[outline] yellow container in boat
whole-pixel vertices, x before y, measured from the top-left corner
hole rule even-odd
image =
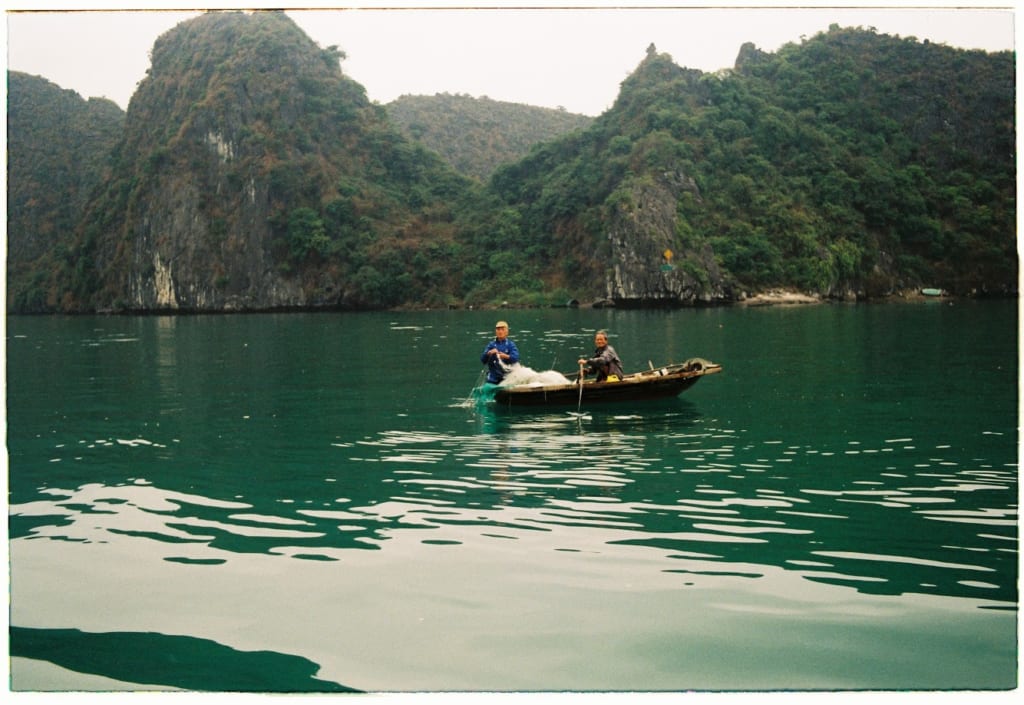
[[[616,382],[620,381],[619,377],[616,375],[609,375],[606,380],[608,382]]]

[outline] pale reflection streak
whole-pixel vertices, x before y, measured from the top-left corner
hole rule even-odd
[[[842,559],[907,564],[956,570],[964,570],[982,572],[995,572],[992,568],[975,565],[932,560],[913,557],[853,552],[829,551],[815,551],[812,555]]]
[[[722,541],[761,542],[766,534],[810,534],[812,530],[787,526],[782,520],[742,517],[741,510],[752,508],[771,510],[791,509],[810,500],[764,491],[767,496],[739,497],[732,491],[708,487],[694,491],[724,495],[710,499],[681,497],[675,505],[621,497],[620,490],[637,483],[640,472],[653,476],[693,471],[708,473],[734,472],[738,464],[718,462],[733,455],[735,447],[718,443],[733,434],[715,428],[707,434],[675,433],[667,437],[680,444],[682,467],[666,466],[665,459],[644,457],[648,437],[616,431],[590,435],[565,433],[565,424],[547,421],[529,425],[519,423],[520,429],[501,436],[387,432],[377,439],[360,441],[359,446],[379,448],[379,462],[406,462],[414,465],[435,464],[450,468],[454,458],[468,474],[406,469],[394,471],[394,480],[405,493],[387,502],[358,510],[395,518],[396,526],[477,525],[553,530],[562,527],[585,527],[616,530],[625,534],[605,537],[611,542],[627,536],[655,537],[650,521],[639,517],[660,515],[659,524],[674,523],[680,530],[664,534],[676,541],[718,542]],[[408,502],[447,496],[457,497],[458,505],[447,504],[444,509]],[[531,496],[542,503],[535,507],[511,506]],[[491,490],[494,507],[484,507],[481,491]],[[692,447],[715,440],[714,447]],[[771,466],[754,464],[753,471]],[[592,498],[580,492],[594,491]],[[547,433],[554,426],[560,433]],[[616,416],[612,422],[627,421]]]
[[[842,533],[826,526],[851,517],[841,506],[863,504],[897,510],[931,520],[1004,527],[1016,526],[1016,509],[964,509],[958,502],[967,495],[990,491],[1004,492],[1015,484],[1015,464],[1002,469],[973,458],[970,466],[955,457],[956,448],[940,444],[923,456],[910,438],[888,439],[876,446],[856,440],[836,449],[786,444],[783,440],[743,444],[740,433],[712,427],[703,433],[668,431],[645,436],[609,426],[625,420],[616,418],[597,430],[595,422],[577,434],[562,422],[510,423],[503,433],[459,436],[389,433],[375,441],[382,463],[392,458],[438,465],[438,472],[426,469],[394,478],[405,494],[393,502],[448,496],[455,504],[443,509],[406,506],[422,527],[449,528],[448,541],[468,540],[466,525],[559,531],[587,527],[607,543],[709,547],[726,540],[754,544],[797,539],[773,550],[796,551],[791,557],[818,555],[838,558],[850,567],[900,562],[927,568],[947,567],[943,561],[909,554],[903,561],[852,560],[844,553],[814,553],[814,545],[846,546]],[[807,571],[814,579],[878,583],[888,582],[876,576]],[[757,476],[785,482],[786,491],[763,487],[744,492],[741,482]],[[675,503],[665,503],[665,487],[684,492]],[[949,569],[971,571],[972,567],[949,562]],[[568,533],[562,541],[591,540]],[[980,553],[1013,549],[975,547]],[[708,483],[682,480],[707,475]],[[801,473],[801,484],[794,486],[794,473]]]
[[[888,562],[833,552],[814,553],[801,537],[830,532],[824,525],[849,518],[836,507],[856,503],[903,510],[928,520],[1011,528],[1016,525],[1016,508],[966,508],[956,505],[959,497],[1013,486],[1012,469],[983,467],[945,472],[923,472],[893,465],[839,484],[841,465],[830,467],[829,475],[810,471],[804,481],[820,486],[801,486],[775,473],[797,448],[816,461],[832,452],[770,442],[759,444],[721,443],[734,436],[717,429],[704,434],[670,432],[647,436],[629,431],[630,426],[579,433],[564,423],[540,422],[497,435],[386,431],[374,438],[329,445],[343,458],[330,482],[345,483],[355,467],[376,462],[370,476],[380,486],[354,500],[335,498],[336,508],[289,507],[327,499],[299,495],[269,508],[161,490],[141,480],[122,486],[87,485],[74,490],[40,490],[55,498],[12,507],[12,516],[51,518],[27,531],[29,536],[78,541],[111,541],[116,535],[215,546],[224,534],[264,541],[250,548],[285,555],[333,557],[358,544],[378,549],[407,530],[425,530],[419,541],[454,544],[490,538],[517,539],[540,532],[550,535],[553,550],[597,551],[616,542],[669,551],[666,557],[700,556],[720,560],[716,546],[781,542],[782,562],[797,567],[802,555],[839,559],[849,568]],[[814,571],[810,563],[799,569],[809,578],[877,582],[875,577]],[[1014,551],[1008,536],[977,535],[988,543],[1006,542],[1006,547],[963,547],[960,551]],[[106,440],[106,444],[151,445],[145,438]],[[910,556],[904,562],[934,568],[942,563]],[[854,464],[861,455],[838,454],[832,462]],[[770,486],[776,479],[786,480],[785,491]],[[755,478],[761,487],[747,487],[742,482]],[[932,456],[929,465],[951,462]],[[950,569],[967,571],[971,568],[950,563]],[[286,552],[277,541],[295,545]]]
[[[118,535],[140,536],[180,543],[209,543],[216,535],[201,530],[212,530],[246,537],[273,538],[305,538],[323,536],[320,532],[310,531],[311,523],[281,517],[247,513],[228,514],[223,520],[205,519],[191,515],[182,509],[192,506],[218,510],[249,509],[250,504],[218,500],[202,496],[164,490],[139,481],[132,485],[114,486],[87,484],[75,489],[50,488],[39,492],[54,498],[11,506],[11,517],[61,517],[61,521],[33,527],[30,531],[31,537],[95,543],[111,542]]]

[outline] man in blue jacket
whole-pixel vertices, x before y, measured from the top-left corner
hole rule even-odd
[[[519,353],[515,343],[507,337],[509,332],[507,321],[498,321],[495,326],[495,339],[489,342],[481,355],[481,363],[487,365],[488,372],[486,382],[494,384],[500,384],[510,367],[519,361]]]

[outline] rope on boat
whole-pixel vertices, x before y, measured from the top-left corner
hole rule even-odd
[[[651,370],[641,372],[636,374],[644,376],[648,376],[652,374],[658,375],[673,374],[680,372],[699,372],[717,365],[703,358],[696,357],[689,359],[682,363],[669,364],[656,369],[651,364]]]
[[[463,406],[472,406],[479,392],[478,391],[481,387],[486,371],[486,367],[479,374],[476,382],[466,398],[461,404]]]
[[[712,363],[702,358],[697,357],[695,358],[691,358],[684,362],[682,366],[686,371],[700,371],[712,366]]]

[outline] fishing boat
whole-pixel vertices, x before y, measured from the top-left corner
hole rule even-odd
[[[721,372],[721,365],[699,358],[693,358],[681,363],[657,367],[650,364],[650,369],[625,375],[620,378],[599,382],[587,379],[555,384],[546,384],[538,382],[510,385],[502,385],[495,388],[493,398],[496,405],[503,406],[576,406],[601,402],[615,402],[644,401],[674,397],[695,384],[701,377]]]

